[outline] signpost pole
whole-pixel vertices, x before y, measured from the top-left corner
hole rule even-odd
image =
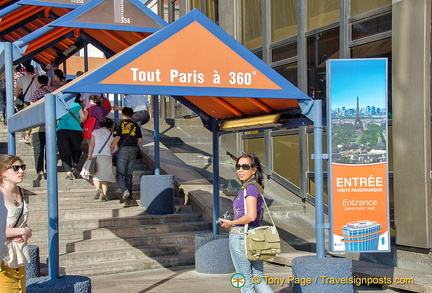
[[[325,257],[325,243],[324,210],[323,183],[323,165],[322,142],[323,129],[322,120],[322,100],[315,100],[313,108],[315,117],[314,122],[314,161],[315,183],[315,210],[316,220],[315,224],[316,234],[316,257],[320,259]]]

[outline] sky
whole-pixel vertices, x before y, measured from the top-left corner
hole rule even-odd
[[[359,98],[359,107],[364,108],[367,106],[374,106],[377,108],[386,108],[386,95],[387,89],[386,85],[387,73],[387,59],[348,59],[346,60],[332,60],[330,64],[329,91],[331,101],[330,103],[332,109],[340,108],[344,106],[347,108],[356,108],[357,104],[357,95]]]

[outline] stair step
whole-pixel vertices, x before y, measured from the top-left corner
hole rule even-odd
[[[210,231],[188,232],[162,233],[158,234],[142,235],[133,237],[115,238],[109,240],[103,239],[91,239],[84,241],[82,239],[78,239],[66,241],[59,241],[59,251],[61,255],[68,253],[79,252],[89,252],[91,253],[95,250],[106,250],[130,247],[151,246],[158,245],[162,243],[167,244],[179,244],[193,242],[197,234],[211,232]],[[40,251],[40,255],[44,256],[48,255],[48,246],[47,241],[38,245]]]
[[[194,254],[189,254],[185,255],[175,255],[161,256],[150,258],[148,257],[137,260],[123,260],[100,263],[95,263],[83,265],[63,266],[59,269],[61,274],[74,275],[83,275],[88,276],[107,275],[131,272],[160,269],[169,267],[193,265],[195,264],[195,258]],[[45,275],[49,274],[46,267],[41,270],[41,274]]]
[[[197,222],[169,223],[154,225],[143,225],[136,227],[120,227],[98,228],[91,228],[79,230],[78,229],[60,230],[59,235],[59,240],[67,240],[80,239],[84,240],[93,239],[108,239],[118,237],[129,237],[139,235],[153,234],[174,232],[199,231],[211,229],[211,224],[206,221],[199,221]],[[48,232],[45,227],[45,230],[39,229],[41,230],[34,229],[32,237],[32,243],[36,243],[39,239],[48,239]]]
[[[155,257],[167,255],[171,255],[194,254],[195,247],[193,242],[186,242],[188,243],[176,244],[169,244],[149,246],[119,248],[106,250],[103,250],[96,248],[91,252],[76,252],[60,255],[60,266],[69,266],[77,264],[84,265],[114,261],[132,260],[149,259]],[[41,255],[41,260],[47,256]]]
[[[127,208],[114,211],[110,209],[86,210],[77,210],[76,213],[67,212],[63,213],[59,213],[59,221],[61,229],[71,229],[68,227],[74,227],[87,229],[90,228],[97,228],[110,227],[148,225],[154,225],[168,223],[181,223],[191,221],[197,221],[201,219],[201,214],[196,212],[194,213],[174,214],[161,216],[145,215],[143,209],[136,209]],[[29,215],[29,220],[32,224],[32,228],[36,229],[36,225],[41,224],[46,226],[47,220],[47,212],[34,212]],[[118,214],[115,217],[114,214]]]

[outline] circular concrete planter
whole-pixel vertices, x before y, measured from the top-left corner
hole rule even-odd
[[[44,293],[48,292],[63,293],[91,293],[91,282],[90,278],[83,276],[79,276],[68,275],[64,276],[60,276],[59,278],[51,280],[49,277],[34,278],[27,280],[27,284],[26,288],[28,293]]]
[[[231,258],[229,249],[228,240],[229,234],[219,234],[205,233],[196,235],[195,240],[195,267],[197,272],[207,274],[223,274],[234,273],[235,271]]]
[[[336,258],[326,257],[322,259],[318,259],[314,256],[304,256],[293,259],[292,264],[292,271],[294,279],[293,283],[293,293],[326,293],[330,292],[335,293],[342,293],[353,292],[353,285],[349,283],[349,279],[352,278],[352,260],[345,258]]]

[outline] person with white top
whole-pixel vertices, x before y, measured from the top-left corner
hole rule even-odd
[[[37,76],[35,75],[35,71],[34,66],[30,65],[26,66],[26,74],[20,77],[19,78],[16,84],[16,87],[14,92],[15,100],[19,95],[21,93],[25,94],[24,99],[24,107],[28,106],[35,91],[37,91],[39,87],[37,80]]]
[[[123,102],[123,106],[126,107],[132,108],[133,111],[132,120],[141,126],[148,122],[150,118],[149,111],[150,103],[146,96],[144,95],[133,95],[125,94],[124,100]],[[116,105],[112,108],[116,111],[120,111],[124,108]]]
[[[91,158],[97,157],[97,170],[95,174],[93,174],[93,183],[96,189],[96,194],[94,198],[97,201],[101,195],[102,196],[101,201],[107,201],[108,182],[116,182],[116,179],[112,164],[111,145],[114,138],[111,131],[114,124],[113,120],[105,116],[104,118],[100,119],[98,123],[101,128],[93,130],[89,145],[87,161],[93,159]]]

